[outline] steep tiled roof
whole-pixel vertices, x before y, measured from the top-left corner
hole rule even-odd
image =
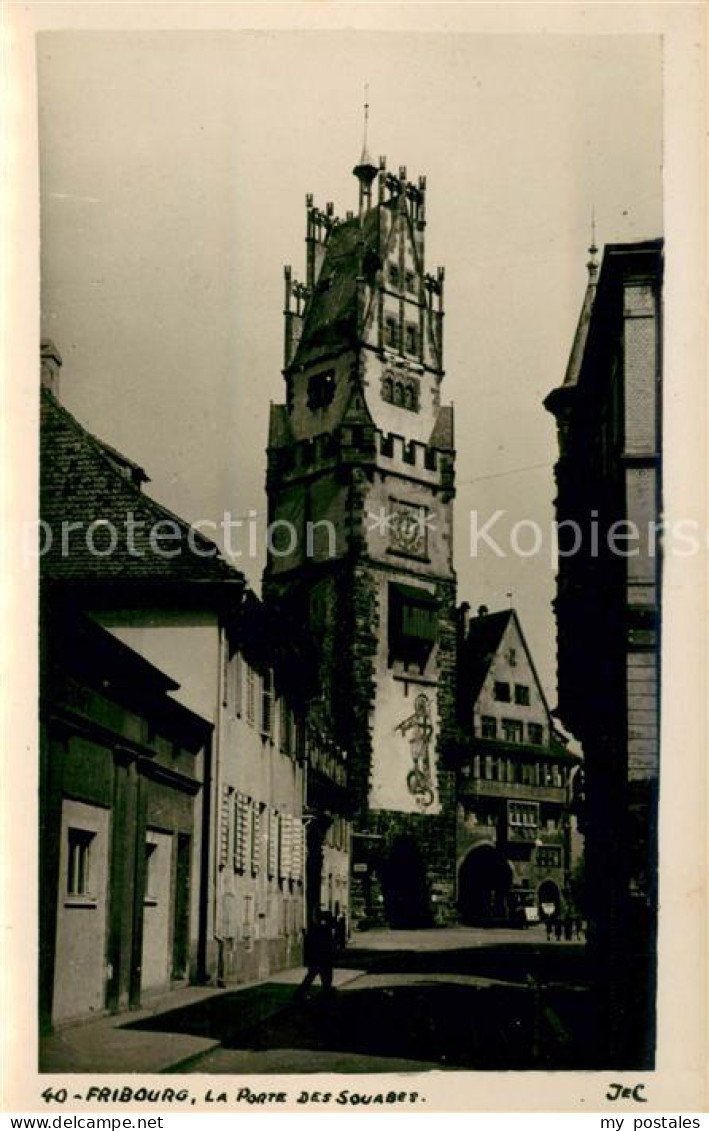
[[[360,240],[362,241],[364,269],[375,269],[379,262],[372,258],[378,252],[379,215],[378,208],[373,208],[365,215],[362,230],[358,219],[347,220],[333,227],[327,239],[322,267],[305,311],[303,330],[293,362],[294,368],[310,362],[336,348],[351,345],[356,337],[356,321],[357,277],[360,270]]]
[[[51,581],[95,582],[119,581],[205,583],[231,584],[243,589],[244,577],[220,556],[217,545],[193,530],[187,523],[147,496],[121,471],[118,459],[95,438],[44,388],[41,394],[40,479],[40,515],[44,524],[41,575]],[[115,539],[115,546],[111,553],[105,552]],[[97,553],[91,549],[91,534]]]
[[[471,620],[467,635],[461,646],[461,667],[465,677],[466,694],[470,694],[472,702],[476,700],[481,690],[491,664],[514,611],[510,609],[477,617]]]
[[[446,451],[452,451],[454,448],[454,424],[453,405],[448,406],[442,406],[439,410],[435,424],[429,442],[431,447]]]

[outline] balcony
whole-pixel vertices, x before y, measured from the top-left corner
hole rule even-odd
[[[480,778],[461,776],[459,780],[459,792],[462,797],[496,798],[522,801],[526,800],[564,805],[567,799],[567,790],[561,786],[537,785],[488,780]]]

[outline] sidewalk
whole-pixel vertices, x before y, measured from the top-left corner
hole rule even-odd
[[[39,1071],[43,1073],[90,1073],[123,1074],[133,1072],[144,1074],[166,1073],[184,1067],[205,1053],[219,1048],[220,1042],[210,1037],[168,1030],[160,1031],[155,1026],[156,1020],[163,1015],[181,1012],[206,1001],[244,993],[243,1029],[274,1015],[290,1004],[291,995],[287,993],[287,986],[296,987],[305,976],[306,967],[297,967],[276,973],[264,981],[220,988],[191,986],[174,990],[150,1002],[141,1009],[65,1026],[40,1039]],[[335,969],[333,981],[336,988],[360,977],[364,971],[348,969]],[[277,986],[284,987],[280,994],[273,992]]]

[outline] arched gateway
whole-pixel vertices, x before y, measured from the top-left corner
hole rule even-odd
[[[507,919],[509,912],[509,893],[514,878],[511,866],[498,849],[491,845],[480,845],[470,850],[461,863],[458,876],[458,904],[462,922],[469,924],[485,924],[497,919]]]

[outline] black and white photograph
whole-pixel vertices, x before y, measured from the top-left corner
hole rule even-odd
[[[702,668],[700,635],[707,606],[699,589],[694,614],[674,613],[702,572],[705,466],[695,457],[693,498],[684,499],[679,425],[704,428],[674,328],[687,238],[666,216],[676,187],[667,42],[658,24],[568,21],[485,23],[486,5],[466,5],[457,29],[433,13],[450,5],[341,5],[341,24],[302,5],[225,5],[239,20],[153,20],[147,3],[131,19],[50,21],[32,36],[36,130],[37,316],[21,379],[37,498],[17,533],[36,596],[23,647],[34,655],[33,805],[21,835],[37,845],[27,965],[34,1038],[21,1054],[51,1115],[64,1110],[249,1110],[301,1104],[301,1110],[475,1110],[454,1090],[495,1076],[498,1111],[524,1083],[550,1082],[533,1110],[663,1111],[653,1075],[673,1062],[678,1110],[701,1110],[706,1098],[700,1023],[683,1000],[704,995],[702,860],[697,806],[704,792],[705,701],[686,708]],[[665,675],[682,651],[694,673],[670,695]],[[679,4],[689,28],[704,29],[698,8]],[[684,308],[696,348],[697,294]],[[663,958],[683,938],[687,967]]]

